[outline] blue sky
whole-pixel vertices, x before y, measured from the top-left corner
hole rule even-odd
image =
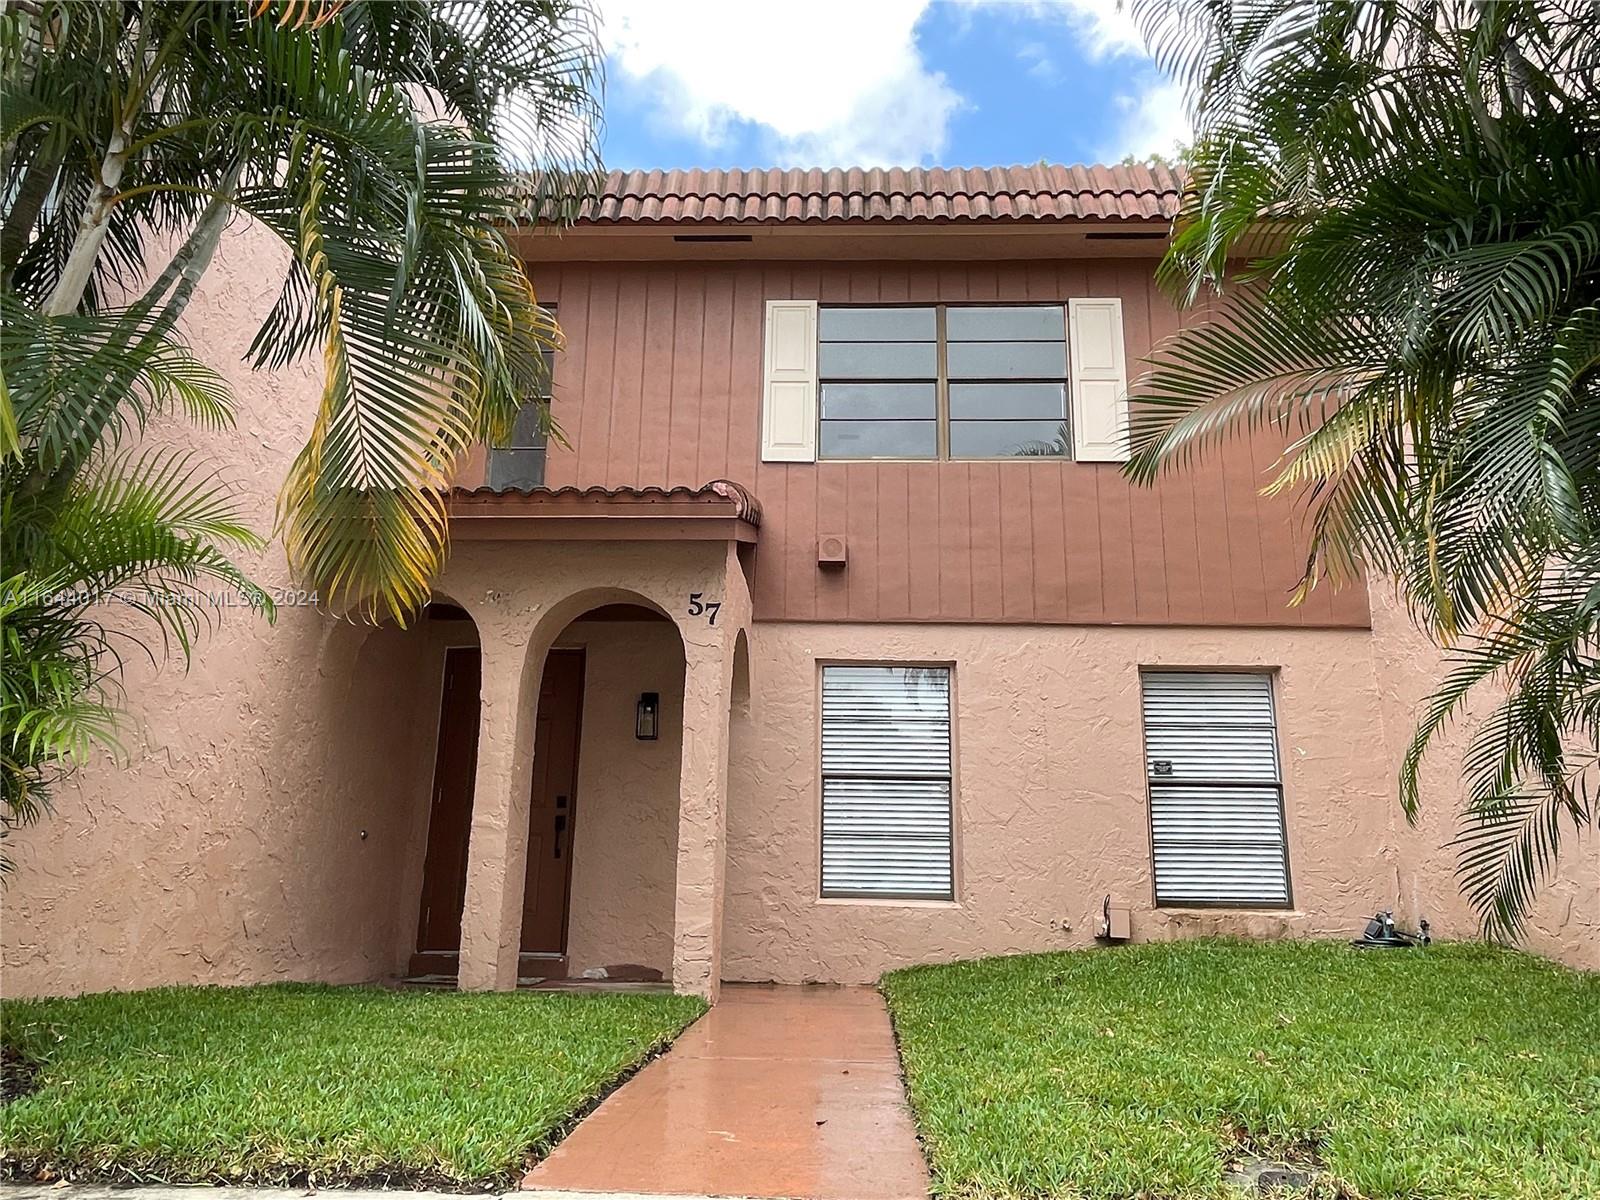
[[[940,165],[1115,161],[1126,154],[1170,153],[1187,132],[1180,94],[1147,57],[1131,20],[1112,0],[641,0],[599,0],[607,49],[606,162],[610,167]]]

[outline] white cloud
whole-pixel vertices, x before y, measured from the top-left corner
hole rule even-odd
[[[1192,136],[1182,90],[1178,83],[1151,78],[1136,94],[1119,93],[1113,100],[1122,116],[1113,136],[1098,153],[1104,161],[1115,162],[1128,154],[1141,159],[1153,153],[1171,158],[1180,143],[1188,143]]]
[[[1109,56],[1130,55],[1144,57],[1146,53],[1144,42],[1132,17],[1125,7],[1119,8],[1116,0],[1033,0],[1029,7],[1037,14],[1055,10],[1064,13],[1092,58],[1101,59]]]
[[[1059,79],[1059,70],[1043,43],[1037,42],[1029,42],[1021,46],[1017,52],[1017,58],[1026,68],[1028,74],[1044,83],[1052,83]]]
[[[639,88],[655,107],[652,119],[662,128],[694,138],[712,152],[726,146],[741,121],[755,125],[767,144],[762,149],[775,160],[798,165],[911,164],[943,154],[950,118],[965,103],[940,72],[929,70],[916,47],[913,29],[930,0],[814,0],[802,5],[752,2],[726,4],[680,0],[604,0],[601,7],[611,85]]]
[[[998,16],[1035,21],[1058,21],[1064,18],[1089,56],[1096,60],[1118,55],[1146,56],[1144,42],[1130,13],[1117,5],[1117,0],[959,0],[966,26],[978,17],[991,18]]]
[[[1115,0],[1020,0],[1007,6],[1008,14],[1036,21],[1064,21],[1089,59],[1097,63],[1116,60],[1107,75],[1115,80],[1111,103],[1116,120],[1096,152],[1101,161],[1115,162],[1130,154],[1139,159],[1155,153],[1171,157],[1177,145],[1191,140],[1191,128],[1185,108],[1182,89],[1157,71],[1130,11]],[[978,13],[987,7],[985,0],[965,0]],[[1030,58],[1030,46],[1024,46],[1018,55],[1026,60]]]

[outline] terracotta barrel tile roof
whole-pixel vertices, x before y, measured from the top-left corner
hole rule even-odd
[[[544,512],[558,515],[584,509],[641,515],[671,515],[672,511],[703,507],[719,515],[731,516],[759,528],[762,509],[753,494],[743,486],[728,480],[714,480],[700,487],[605,487],[515,488],[497,489],[485,486],[474,488],[455,487],[447,494],[451,514],[506,512],[533,515]]]
[[[579,224],[623,224],[665,222],[976,221],[1032,219],[1115,219],[1170,220],[1178,211],[1182,181],[1175,169],[1149,166],[1066,166],[1044,164],[989,168],[898,168],[618,171],[609,174],[598,197],[583,204]]]

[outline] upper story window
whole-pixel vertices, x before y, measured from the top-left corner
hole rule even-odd
[[[487,484],[497,490],[536,488],[544,485],[547,448],[546,424],[541,409],[550,403],[549,384],[554,374],[554,351],[547,349],[541,353],[545,364],[546,394],[532,398],[522,405],[514,422],[510,440],[505,447],[491,447],[488,454]],[[546,305],[547,309],[554,314],[554,305]]]
[[[1066,307],[1058,304],[985,306],[947,305],[892,307],[821,306],[817,315],[817,376],[820,398],[819,457],[831,459],[986,459],[1025,456],[1063,457],[1070,454]]]

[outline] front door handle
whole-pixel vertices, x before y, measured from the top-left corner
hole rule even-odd
[[[567,819],[565,813],[558,813],[555,817],[553,846],[554,856],[558,860],[561,856],[561,835],[566,830]]]

